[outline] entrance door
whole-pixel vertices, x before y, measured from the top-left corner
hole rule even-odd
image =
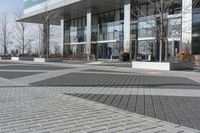
[[[98,44],[98,52],[99,56],[98,54],[99,59],[109,59],[109,51],[108,44]]]
[[[112,43],[106,43],[92,44],[92,46],[91,51],[94,56],[95,54],[96,59],[119,59],[120,54],[120,50],[122,49],[121,43],[117,43],[116,42]]]
[[[96,56],[94,57],[97,59],[109,59],[109,56],[111,52],[111,50],[108,46],[108,45],[104,43],[105,44],[92,44],[91,51],[92,54]]]

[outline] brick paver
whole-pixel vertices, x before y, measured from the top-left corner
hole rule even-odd
[[[95,132],[131,132],[137,131],[144,132],[183,132],[197,132],[199,131],[167,123],[162,122],[154,119],[150,119],[141,115],[125,112],[121,110],[117,110],[111,107],[98,104],[97,103],[84,100],[55,92],[48,88],[30,88],[8,88],[0,89],[0,128],[0,132],[4,133],[13,132],[37,132],[35,133],[44,132],[88,132],[86,133]]]
[[[74,96],[83,98],[89,100],[101,103],[118,108],[137,113],[162,120],[189,127],[199,129],[200,131],[200,106],[198,105],[200,101],[200,97],[185,97],[159,96],[137,95],[112,95],[100,94],[102,95],[96,94],[80,94],[76,93],[78,94],[67,94]]]
[[[173,133],[183,132],[194,133],[199,132],[199,116],[200,108],[199,104],[200,92],[198,80],[198,74],[190,73],[180,73],[184,77],[177,77],[176,71],[172,73],[168,72],[154,71],[155,72],[136,71],[128,70],[120,67],[106,66],[101,67],[82,64],[47,63],[47,65],[21,62],[18,64],[7,63],[0,64],[0,74],[2,73],[7,76],[1,76],[0,81],[0,133],[24,133],[32,132],[41,133],[47,132],[58,133],[79,132],[83,133],[90,132],[99,132],[103,133],[112,132],[126,133],[133,132],[151,133],[164,132]],[[30,73],[38,72],[38,74],[32,74]],[[15,76],[14,72],[20,74]],[[10,74],[10,78],[6,77]],[[31,75],[26,75],[27,72]]]
[[[8,72],[3,71],[5,72],[0,72],[0,77],[2,77],[8,79],[14,79],[22,77],[24,77],[37,74],[41,74],[41,72],[10,72],[6,71]]]
[[[55,70],[68,69],[65,67],[59,67],[53,66],[39,65],[9,65],[5,66],[0,66],[0,70],[6,70],[4,69],[10,70],[8,69],[13,70]]]
[[[200,84],[194,81],[187,78],[177,77],[173,77],[153,76],[134,75],[114,74],[109,74],[89,73],[71,73],[63,75],[62,75],[58,77],[52,78],[34,83],[30,85],[37,86],[89,86],[87,87],[94,86],[100,86],[107,87],[105,86],[114,87],[142,87],[161,88],[169,88],[174,89],[178,88],[185,89],[191,88],[192,89],[200,89]]]

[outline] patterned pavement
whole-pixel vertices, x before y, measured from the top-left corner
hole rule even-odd
[[[25,72],[27,73],[23,72],[12,72],[6,71],[8,72],[2,71],[4,72],[0,72],[0,77],[2,77],[8,79],[14,79],[28,76],[36,74],[40,74],[40,72]]]
[[[163,96],[159,96],[137,95],[107,95],[101,94],[103,95],[95,94],[80,94],[76,93],[78,94],[67,94],[74,96],[104,104],[118,108],[143,115],[144,115],[162,120],[189,127],[193,128],[200,129],[200,108],[198,105],[200,101],[200,98],[196,97],[181,97]]]
[[[92,73],[69,73],[71,74],[62,75],[58,77],[52,78],[34,83],[30,84],[32,85],[41,86],[89,86],[87,87],[93,86],[93,87],[97,86],[108,87],[106,86],[113,87],[135,87],[142,88],[146,87],[155,88],[169,88],[173,89],[175,88],[188,89],[189,86],[192,89],[200,89],[200,84],[190,79],[181,77],[169,77],[157,76],[131,75],[125,74],[127,75],[121,74],[112,74]]]
[[[177,133],[181,132],[196,133],[200,132],[200,105],[199,103],[200,99],[199,74],[195,73],[183,73],[175,72],[171,73],[158,71],[147,72],[138,70],[136,71],[127,68],[111,67],[99,67],[82,64],[34,64],[29,62],[16,64],[0,62],[0,133],[26,133],[30,132],[43,133],[51,132],[54,133],[67,133],[71,132],[92,133],[92,132],[109,133],[121,132],[126,133],[132,132],[151,133],[156,133],[160,132],[167,133]],[[177,77],[178,73],[182,77]]]

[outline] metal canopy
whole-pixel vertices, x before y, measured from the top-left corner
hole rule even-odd
[[[32,23],[42,23],[42,19],[41,19],[45,11],[46,12],[56,12],[59,14],[57,20],[51,23],[54,24],[60,24],[60,19],[65,19],[65,20],[79,17],[84,16],[86,16],[87,11],[90,9],[91,9],[93,14],[98,12],[102,12],[116,9],[123,8],[124,4],[124,0],[78,0],[80,1],[67,5],[63,5],[63,3],[58,4],[51,6],[50,6],[45,10],[43,9],[26,14],[16,21],[20,21]]]

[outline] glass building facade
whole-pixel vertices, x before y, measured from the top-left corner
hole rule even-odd
[[[94,14],[92,14],[92,18],[91,41],[92,42],[91,47],[91,54],[92,54],[98,58],[106,59],[115,58],[119,58],[120,51],[124,50],[123,49],[123,35],[124,11],[123,9],[119,9],[117,10],[113,10],[111,11]],[[78,18],[70,20],[66,20],[65,23],[64,34],[65,32],[64,43],[65,41],[64,49],[68,52],[64,52],[65,56],[70,55],[67,53],[71,53],[79,54],[84,53],[86,48],[86,17],[81,17],[83,18]],[[76,51],[75,48],[73,48],[76,47]]]
[[[79,17],[81,18],[72,19],[64,22],[64,44],[65,42],[64,51],[64,55],[67,56],[68,56],[72,54],[78,54],[85,53],[86,41],[86,17]]]
[[[27,9],[39,4],[40,4],[47,1],[48,0],[24,0],[24,9]]]
[[[132,30],[131,34],[132,46],[132,58],[135,59],[145,60],[158,61],[159,59],[159,34],[158,27],[160,27],[160,19],[159,21],[160,16],[159,13],[152,3],[146,2],[140,2],[136,0],[132,1],[132,12],[133,10],[132,19],[132,25],[133,25],[131,29]],[[164,17],[164,25],[163,29],[165,30],[164,32],[164,36],[163,57],[163,61],[167,56],[167,58],[171,56],[180,50],[181,34],[181,14],[180,16],[181,10],[181,0],[177,0],[172,3],[172,4],[166,13]]]
[[[156,29],[160,26],[159,21],[160,16],[158,11],[153,7],[151,3],[147,2],[142,2],[135,0],[131,0],[131,17],[130,34],[131,38],[130,43],[130,49],[131,58],[133,59],[157,61],[159,60],[159,47],[158,32]],[[91,54],[95,55],[98,58],[106,59],[115,58],[119,58],[120,54],[124,48],[124,9],[114,10],[92,14],[92,18],[91,43]],[[181,48],[181,26],[182,22],[181,15],[182,4],[182,0],[175,0],[170,7],[164,18],[164,26],[165,33],[163,51],[163,59],[172,57],[179,52]],[[71,22],[75,20],[66,20],[65,25],[65,42],[64,49],[68,49],[68,52],[71,46],[71,53],[73,53],[73,44],[78,48],[82,45],[82,49],[75,52],[84,53],[86,43],[85,36],[86,25],[81,26],[81,22],[79,25],[80,26],[76,25],[82,18],[78,18],[77,22],[75,27],[79,26],[79,28],[74,28]],[[136,13],[136,6],[141,11]],[[80,43],[80,44],[75,44],[74,41]],[[84,21],[87,18],[83,17]]]
[[[192,23],[192,50],[193,54],[200,54],[200,1],[194,0],[193,1],[193,8]]]
[[[125,51],[129,53],[131,59],[146,61],[159,61],[161,59],[166,61],[181,51],[185,49],[185,44],[193,54],[200,54],[200,0],[174,0],[171,2],[169,7],[164,7],[163,20],[163,38],[162,40],[163,44],[160,48],[160,36],[161,16],[160,9],[155,7],[156,6],[146,0],[124,0],[124,5],[122,4],[117,6],[113,5],[114,1],[108,0],[110,5],[109,5],[111,9],[104,9],[95,5],[95,3],[88,9],[88,6],[84,7],[85,11],[78,8],[70,12],[72,4],[68,6],[69,10],[65,11],[67,17],[63,17],[63,52],[65,57],[76,54],[88,54],[88,52],[99,59],[119,59],[121,53]],[[24,8],[29,12],[32,6],[36,6],[47,1],[51,3],[56,1],[50,0],[24,0]],[[82,7],[81,2],[84,3],[84,0],[82,0],[77,2],[77,7]],[[93,13],[92,7],[98,8]],[[90,15],[86,10],[91,10]],[[67,2],[67,0],[57,0],[60,1]],[[102,7],[103,5],[100,0],[99,2]],[[119,2],[121,0],[114,0]],[[69,1],[73,3],[73,0]]]

